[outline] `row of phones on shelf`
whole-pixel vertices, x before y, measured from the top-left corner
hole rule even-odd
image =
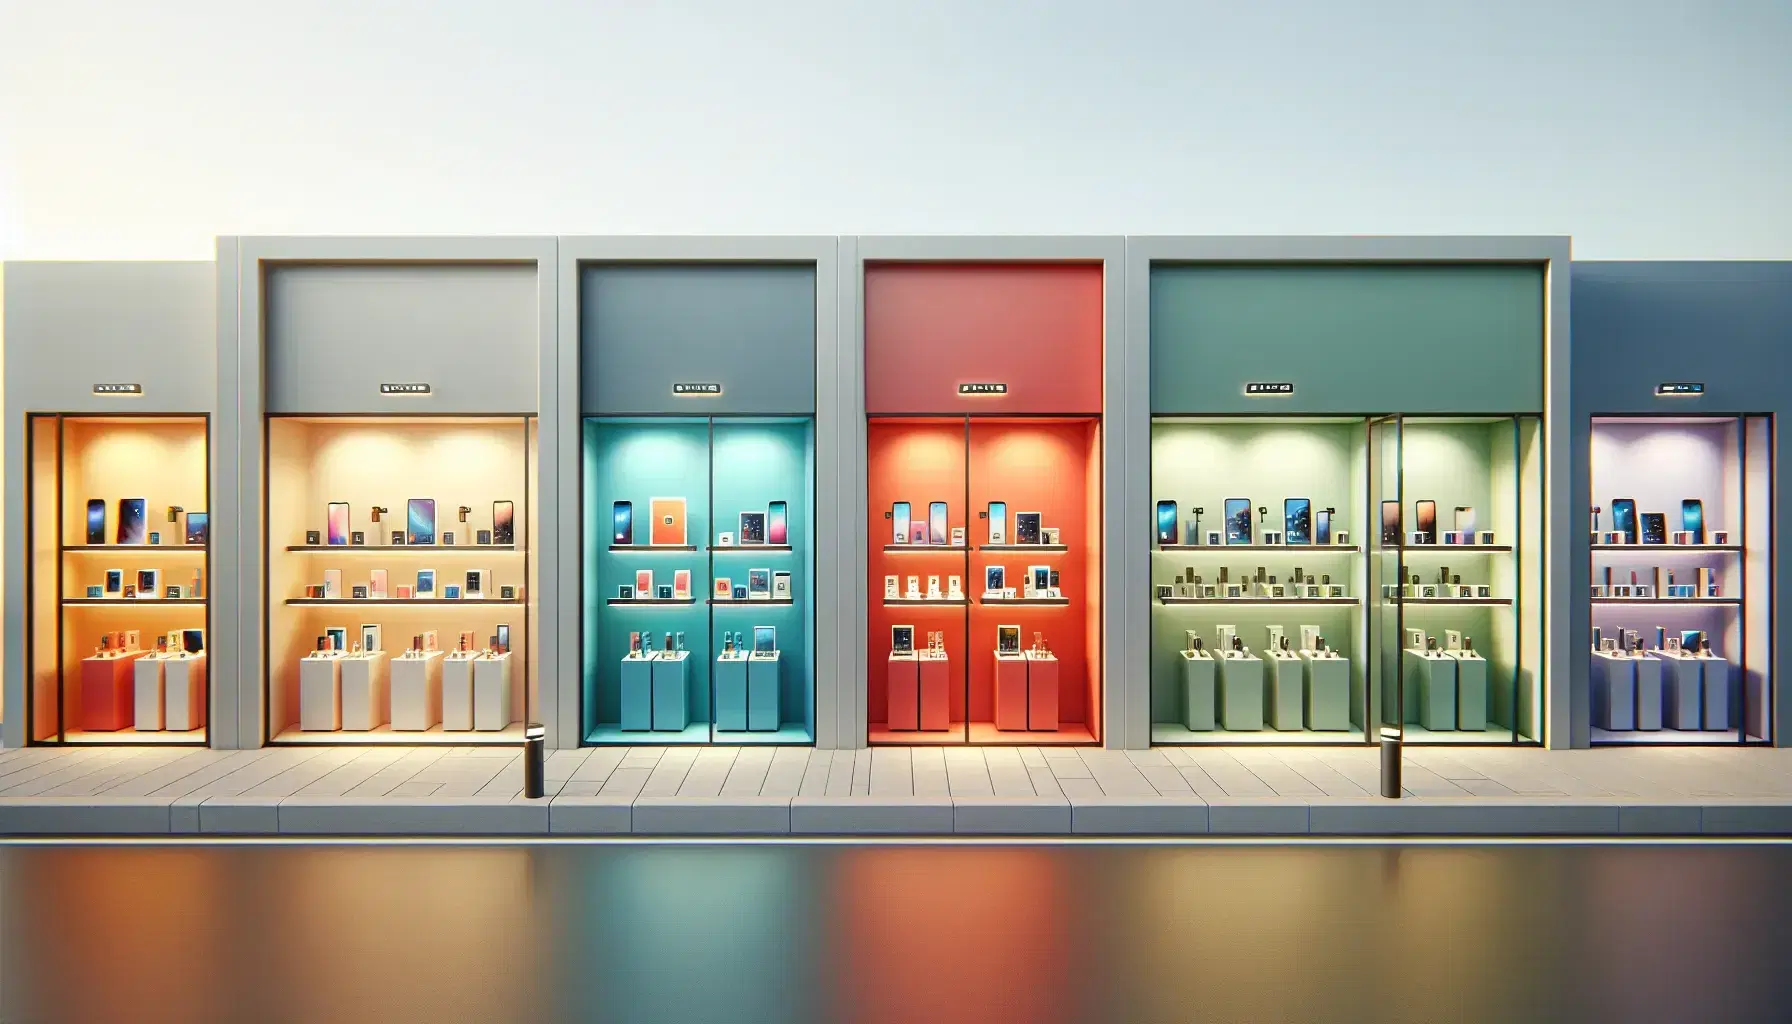
[[[436,545],[437,504],[434,498],[412,498],[407,500],[405,528],[402,534],[404,545]],[[344,502],[328,502],[327,509],[325,543],[329,545],[349,545],[351,541],[350,503]],[[490,544],[514,544],[514,502],[506,500],[493,502]],[[371,512],[371,520],[377,523],[387,510],[375,505]],[[465,522],[472,509],[462,505],[459,510],[461,522]],[[394,531],[394,541],[398,536],[398,531]]]
[[[740,513],[738,541],[729,533],[720,534],[719,546],[748,545],[788,545],[788,502],[779,500],[769,502],[765,511],[744,511]],[[686,498],[651,498],[649,504],[650,517],[649,545],[654,546],[684,546],[688,543]],[[613,502],[612,545],[634,545],[634,510],[632,501],[621,500]]]
[[[118,513],[114,543],[120,545],[142,545],[150,542],[147,514],[147,498],[118,498]],[[191,545],[205,545],[209,539],[209,514],[204,511],[186,512],[178,506],[168,506],[168,522],[176,523],[184,512],[184,543]],[[106,543],[107,525],[107,502],[99,497],[87,500],[86,545],[101,545]]]
[[[889,517],[892,522],[892,539],[894,544],[920,544],[939,545],[964,543],[962,529],[948,529],[948,503],[943,501],[930,502],[927,519],[923,522],[913,520],[911,504],[905,501],[893,502]],[[1012,542],[1008,539],[1006,502],[989,502],[986,516],[988,523],[988,545],[1056,543],[1056,528],[1046,532],[1041,525],[1041,512],[1016,512],[1014,518],[1015,529]],[[1046,533],[1051,533],[1053,538],[1048,540]]]
[[[1664,545],[1668,542],[1668,533],[1665,513],[1645,512],[1639,516],[1634,498],[1618,498],[1612,500],[1611,507],[1614,532],[1624,536],[1623,543]],[[1690,543],[1703,545],[1706,541],[1702,501],[1688,498],[1681,501],[1681,531],[1691,534]],[[1593,534],[1599,533],[1599,510],[1596,506],[1593,510]]]
[[[1332,545],[1332,518],[1336,509],[1325,508],[1315,511],[1310,498],[1285,498],[1284,503],[1282,542],[1289,545]],[[1160,499],[1157,504],[1157,538],[1160,545],[1200,545],[1200,516],[1206,513],[1204,508],[1195,508],[1187,526],[1186,540],[1179,540],[1179,513],[1177,501]],[[1252,545],[1254,531],[1253,508],[1250,498],[1228,498],[1224,500],[1223,517],[1224,543],[1230,545]],[[1266,506],[1254,510],[1266,518],[1269,510]]]

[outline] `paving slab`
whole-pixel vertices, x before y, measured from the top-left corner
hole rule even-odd
[[[169,797],[110,797],[102,796],[10,797],[0,801],[0,836],[53,835],[126,835],[167,834],[170,828]]]
[[[549,831],[549,806],[546,800],[525,801],[484,797],[436,797],[411,801],[291,796],[279,804],[279,829],[283,835],[542,835]]]
[[[809,797],[798,796],[790,801],[790,833],[795,834],[822,835],[949,835],[955,831],[954,801],[949,797],[888,796],[871,798]]]

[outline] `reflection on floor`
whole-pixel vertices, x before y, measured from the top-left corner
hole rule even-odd
[[[303,731],[295,727],[282,731],[272,742],[283,744],[308,745],[438,745],[467,746],[501,744],[520,744],[523,739],[523,724],[513,723],[502,730],[484,731],[445,731],[439,724],[426,731],[395,731],[387,724],[368,731]]]
[[[1362,744],[1365,740],[1363,730],[1354,726],[1347,730],[1339,731],[1296,730],[1282,731],[1270,728],[1254,731],[1232,731],[1221,729],[1202,731],[1189,730],[1183,725],[1172,723],[1153,723],[1152,728],[1152,744],[1273,744],[1324,745]]]
[[[1598,744],[1717,744],[1738,742],[1738,730],[1683,730],[1667,729],[1644,731],[1612,731],[1595,727],[1591,728],[1591,742]],[[1761,742],[1761,737],[1750,737],[1751,741]]]
[[[141,744],[146,745],[169,744],[205,744],[207,740],[205,728],[184,731],[150,730],[140,732],[133,728],[127,728],[111,731],[90,731],[76,728],[65,732],[65,742],[72,744]]]
[[[813,739],[807,728],[800,724],[786,724],[776,731],[717,731],[712,740],[710,723],[697,722],[689,725],[681,731],[655,731],[623,730],[615,725],[602,725],[590,731],[583,742],[588,745],[689,745],[713,743],[719,745],[771,745],[780,744],[797,745],[813,743]]]
[[[1490,724],[1484,730],[1474,731],[1449,730],[1433,731],[1409,722],[1404,728],[1404,743],[1449,744],[1511,744],[1514,737],[1510,729]],[[1526,737],[1521,737],[1520,742],[1535,742]]]
[[[940,731],[891,730],[878,723],[872,723],[868,731],[868,742],[873,745],[926,746],[957,745],[1050,746],[1092,745],[1097,742],[1086,725],[1075,723],[1064,724],[1054,731],[997,730],[992,722],[970,722],[968,734],[964,722],[954,722],[950,730]]]

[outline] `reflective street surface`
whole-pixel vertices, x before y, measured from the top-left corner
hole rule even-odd
[[[0,1020],[23,1021],[849,1021],[853,1022],[1775,1020],[1792,1019],[1792,845],[665,845],[595,843],[522,845],[0,845]]]

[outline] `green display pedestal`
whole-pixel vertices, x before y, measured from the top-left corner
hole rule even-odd
[[[653,680],[652,667],[655,659],[651,657],[622,659],[620,669],[620,729],[627,731],[650,731],[653,727]]]
[[[1730,703],[1730,683],[1731,667],[1727,660],[1716,657],[1701,657],[1694,659],[1701,664],[1704,705],[1703,729],[1712,730],[1722,730],[1731,728]]]
[[[1473,652],[1455,651],[1448,654],[1456,664],[1456,715],[1457,729],[1465,731],[1485,731],[1488,723],[1487,661]]]
[[[1658,657],[1632,659],[1635,673],[1635,728],[1640,731],[1660,731],[1663,727],[1664,708],[1663,679],[1663,663]]]
[[[652,660],[653,731],[681,732],[689,725],[688,698],[688,681],[689,651],[662,652]]]
[[[1216,661],[1204,652],[1185,651],[1181,653],[1185,704],[1184,719],[1186,727],[1192,731],[1212,731],[1216,723]]]
[[[1408,693],[1415,695],[1417,723],[1430,731],[1455,731],[1457,719],[1456,662],[1440,652],[1405,649],[1403,653],[1405,682]]]
[[[1627,731],[1637,728],[1637,665],[1650,660],[1627,657],[1615,652],[1594,651],[1591,657],[1591,698],[1594,726],[1613,731]],[[1659,671],[1657,667],[1657,706],[1659,710]]]
[[[1350,728],[1349,711],[1350,663],[1347,658],[1322,656],[1310,651],[1303,651],[1300,655],[1307,729],[1319,731],[1346,731]]]
[[[1265,651],[1258,655],[1263,662],[1264,683],[1263,700],[1269,724],[1278,731],[1296,731],[1303,728],[1304,718],[1302,710],[1303,690],[1303,675],[1301,662],[1296,655]]]
[[[748,664],[747,705],[747,726],[750,731],[777,731],[780,723],[780,705],[779,700],[781,652],[755,653]]]
[[[1259,731],[1264,727],[1263,686],[1263,663],[1259,658],[1242,656],[1221,658],[1216,661],[1216,674],[1220,708],[1220,723],[1224,729],[1232,731]]]
[[[748,663],[745,657],[719,656],[712,667],[712,678],[715,691],[715,724],[718,731],[745,731],[748,727]]]
[[[1697,730],[1701,728],[1702,716],[1702,668],[1699,659],[1691,656],[1656,652],[1661,668],[1664,693],[1664,724],[1669,728],[1677,730]]]

